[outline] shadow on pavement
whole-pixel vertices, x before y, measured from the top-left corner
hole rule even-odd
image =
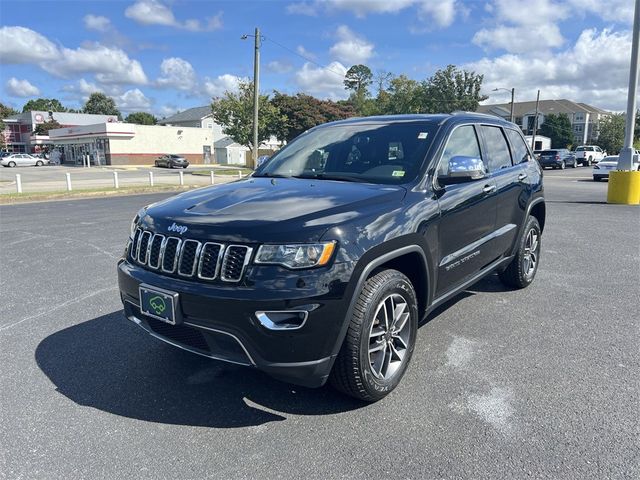
[[[284,414],[307,415],[326,415],[357,409],[367,405],[335,392],[331,387],[308,389],[276,381],[254,369],[218,362],[183,351],[153,338],[125,319],[119,310],[59,331],[44,339],[37,347],[35,357],[38,365],[62,394],[77,403],[118,415],[146,421],[182,425],[233,428],[260,425],[269,422],[286,420]]]

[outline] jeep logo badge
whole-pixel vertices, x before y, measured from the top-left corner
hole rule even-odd
[[[164,299],[159,296],[154,296],[149,300],[150,305],[153,309],[156,315],[161,315],[164,313],[166,309],[166,305]]]
[[[181,234],[185,233],[188,229],[188,227],[182,225],[178,225],[174,222],[172,225],[167,228],[168,231],[172,232],[176,232],[180,234]]]

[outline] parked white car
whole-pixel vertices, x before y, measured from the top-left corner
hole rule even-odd
[[[30,166],[42,166],[46,164],[49,164],[49,160],[45,158],[36,157],[29,154],[20,153],[16,153],[3,157],[0,163],[3,167]]]
[[[617,170],[619,157],[618,155],[613,155],[606,157],[596,165],[593,168],[592,172],[594,181],[599,181],[603,179],[608,179],[610,171],[614,171]],[[640,170],[640,156],[636,153],[633,158],[633,170]]]
[[[583,165],[590,166],[594,163],[597,163],[607,156],[607,153],[598,146],[592,145],[585,145],[583,146],[579,146],[575,149],[575,153],[577,162]]]

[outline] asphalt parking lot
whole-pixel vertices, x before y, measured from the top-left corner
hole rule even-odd
[[[640,478],[640,365],[638,299],[640,280],[640,208],[605,204],[607,183],[590,182],[590,168],[544,172],[548,206],[540,268],[535,283],[526,290],[507,291],[491,276],[435,312],[420,329],[415,355],[400,388],[373,406],[355,402],[327,388],[311,390],[280,383],[256,371],[214,362],[179,350],[153,339],[123,318],[116,283],[116,262],[124,247],[131,218],[140,206],[164,198],[166,194],[0,206],[0,366],[0,475],[4,478],[417,478]]]

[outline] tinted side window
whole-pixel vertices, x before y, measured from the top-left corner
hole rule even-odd
[[[507,135],[512,147],[512,151],[514,163],[519,163],[528,162],[530,159],[530,155],[527,146],[524,141],[521,135],[514,130],[508,129],[506,131]]]
[[[470,125],[466,125],[457,128],[453,131],[448,140],[438,167],[437,176],[442,176],[447,175],[449,163],[450,159],[455,156],[464,156],[482,159],[478,141],[474,127]]]
[[[481,126],[482,131],[486,142],[487,153],[487,157],[486,161],[490,172],[497,171],[504,168],[508,168],[512,166],[511,154],[506,139],[502,130],[500,127],[488,126]]]

